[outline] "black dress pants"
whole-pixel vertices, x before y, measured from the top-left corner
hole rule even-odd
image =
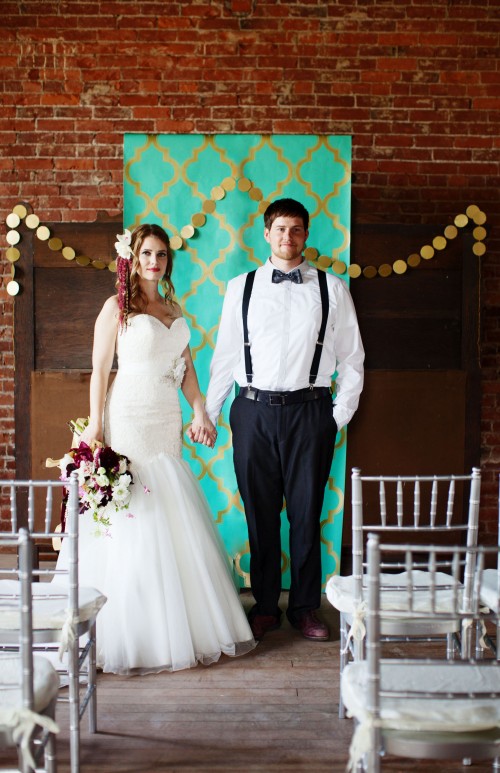
[[[249,535],[251,588],[256,602],[251,614],[281,615],[278,605],[281,590],[281,561],[280,516],[284,496],[290,525],[290,561],[291,581],[287,616],[293,623],[303,612],[320,607],[321,586],[320,519],[324,496],[333,457],[337,426],[332,414],[332,399],[329,395],[320,399],[288,405],[270,405],[238,396],[231,405],[230,420],[232,430],[235,472],[246,515]]]

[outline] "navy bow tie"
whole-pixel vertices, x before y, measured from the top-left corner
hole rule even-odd
[[[289,280],[294,283],[299,284],[304,283],[301,274],[300,269],[297,268],[287,273],[286,273],[277,269],[273,269],[272,276],[272,283],[280,283],[285,280]]]

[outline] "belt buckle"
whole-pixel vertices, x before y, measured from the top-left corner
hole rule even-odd
[[[281,394],[270,394],[268,397],[269,401],[269,405],[285,405],[285,395]]]

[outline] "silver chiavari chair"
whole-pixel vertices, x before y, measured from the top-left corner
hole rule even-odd
[[[47,657],[33,654],[32,567],[32,542],[26,529],[21,529],[17,536],[0,533],[0,544],[4,550],[14,549],[18,557],[18,566],[16,570],[20,591],[16,597],[0,595],[0,620],[9,618],[18,632],[18,645],[13,652],[0,654],[0,746],[17,746],[19,769],[23,773],[32,773],[35,769],[44,773],[56,773],[56,753],[55,734],[59,730],[55,720],[56,703],[59,689],[59,676]]]
[[[358,660],[364,657],[365,612],[366,608],[366,535],[371,530],[396,543],[403,541],[440,541],[452,544],[477,545],[481,474],[479,469],[474,467],[470,475],[394,476],[364,476],[358,468],[352,469],[352,576],[333,576],[327,583],[326,592],[328,600],[340,613],[340,677],[350,659]],[[381,621],[383,635],[401,642],[441,638],[446,644],[448,658],[453,658],[456,650],[466,655],[470,645],[470,630],[461,640],[459,627],[451,620],[420,621],[388,618]],[[391,571],[383,577],[382,608],[398,603],[398,592],[392,585],[402,583]],[[429,581],[425,571],[419,570],[419,582],[422,586]],[[345,717],[343,702],[339,699],[339,717]],[[468,573],[464,579],[471,581]]]
[[[500,664],[497,657],[482,642],[483,656],[448,660],[442,648],[434,646],[434,654],[414,646],[410,658],[390,657],[382,632],[384,620],[455,622],[467,630],[491,631],[496,636],[500,630],[499,612],[486,609],[481,603],[480,588],[488,555],[499,553],[499,547],[447,547],[380,544],[378,535],[372,534],[368,538],[367,615],[366,659],[349,663],[343,672],[341,690],[348,714],[356,719],[348,767],[378,773],[388,755],[416,759],[492,760],[492,770],[500,770]],[[400,589],[400,604],[389,610],[382,608],[383,569],[395,563],[405,566],[407,581]],[[430,581],[422,603],[422,588],[412,580],[413,571],[426,562]],[[450,600],[445,610],[437,594],[443,591],[438,569],[446,563],[449,567],[447,592]],[[467,568],[472,568],[472,589],[468,595],[464,581]]]
[[[69,703],[71,773],[78,773],[80,766],[80,725],[83,715],[87,712],[89,732],[95,733],[97,729],[96,621],[97,615],[107,599],[98,589],[80,586],[78,576],[78,519],[79,507],[77,474],[73,473],[69,482],[53,481],[22,481],[8,480],[0,481],[0,495],[8,494],[10,502],[11,534],[16,534],[20,524],[26,525],[35,545],[51,544],[54,539],[69,540],[69,562],[67,571],[57,569],[54,561],[34,569],[33,598],[33,640],[35,649],[51,654],[61,676],[61,683],[68,686],[67,698],[64,690],[60,690],[59,701]],[[18,630],[11,620],[0,613],[0,649],[11,649],[17,642]],[[66,532],[56,532],[53,526],[54,514],[62,499],[64,485],[69,491],[66,513]],[[5,579],[0,581],[0,595],[15,595],[19,590],[14,580]]]

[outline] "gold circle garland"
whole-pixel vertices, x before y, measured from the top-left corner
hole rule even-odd
[[[486,251],[485,239],[488,233],[483,226],[487,219],[486,214],[474,203],[467,207],[465,212],[455,216],[453,223],[446,227],[443,235],[434,236],[431,244],[423,245],[418,253],[411,253],[406,260],[397,260],[391,265],[387,263],[378,267],[372,266],[363,267],[355,263],[348,265],[342,261],[326,255],[320,255],[315,247],[305,247],[304,258],[315,263],[318,268],[327,269],[331,267],[333,272],[338,275],[347,274],[352,280],[363,276],[368,279],[379,277],[386,278],[393,274],[402,275],[407,272],[408,267],[415,268],[420,264],[422,258],[428,260],[434,257],[436,250],[440,251],[446,248],[448,241],[456,238],[458,231],[472,222],[474,226],[473,235],[476,241],[471,249],[476,256],[483,256]],[[94,260],[84,255],[78,255],[72,247],[63,244],[62,240],[57,237],[52,237],[49,228],[41,224],[37,215],[29,212],[23,204],[16,204],[5,220],[9,230],[6,236],[9,247],[6,251],[6,257],[11,263],[12,280],[7,291],[12,295],[18,295],[19,285],[14,279],[15,268],[13,264],[20,258],[21,254],[18,248],[14,246],[21,240],[21,235],[17,229],[23,220],[27,227],[35,231],[37,238],[48,243],[48,247],[54,252],[60,252],[65,259],[83,266],[91,266],[100,270],[107,268],[111,273],[116,273],[116,260],[112,259],[108,262],[98,259]],[[202,228],[207,220],[207,215],[215,213],[217,201],[223,200],[227,192],[237,189],[247,193],[252,200],[258,203],[258,212],[262,214],[269,204],[264,198],[261,190],[255,187],[250,179],[243,177],[237,179],[233,177],[225,177],[220,184],[213,187],[209,198],[203,202],[202,211],[192,215],[191,222],[182,226],[179,232],[170,238],[170,246],[175,250],[185,249],[185,242],[196,236],[196,229]]]

